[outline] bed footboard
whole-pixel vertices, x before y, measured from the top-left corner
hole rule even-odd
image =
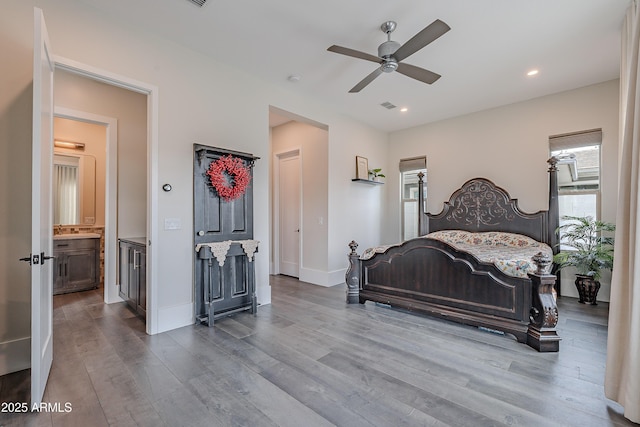
[[[558,319],[558,312],[553,291],[556,277],[544,273],[544,267],[552,261],[544,256],[533,257],[538,269],[527,278],[510,278],[491,265],[481,263],[441,242],[422,237],[392,248],[367,260],[362,260],[356,251],[358,244],[354,241],[350,242],[349,265],[345,279],[347,286],[346,303],[364,303],[369,300],[469,325],[480,326],[513,334],[519,342],[525,343],[541,352],[556,352],[559,348],[559,338],[555,329]]]

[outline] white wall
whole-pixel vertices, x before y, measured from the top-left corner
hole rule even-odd
[[[330,140],[329,151],[329,252],[328,269],[334,278],[334,283],[343,283],[349,250],[348,245],[351,240],[355,240],[359,245],[359,252],[366,248],[386,243],[382,233],[388,224],[386,203],[388,190],[393,184],[378,185],[374,186],[351,181],[355,176],[355,156],[367,157],[369,168],[380,167],[385,171],[389,170],[390,161],[388,153],[388,135],[374,131],[370,128],[345,121],[329,127]]]
[[[420,155],[427,155],[428,183],[428,212],[439,213],[451,193],[467,180],[476,177],[486,177],[507,190],[513,197],[518,199],[523,210],[531,212],[548,209],[548,182],[546,161],[549,157],[548,136],[597,128],[603,129],[602,155],[601,208],[602,220],[614,222],[616,217],[618,136],[619,81],[615,80],[575,90],[560,93],[392,133],[390,137],[389,156],[392,164],[397,165],[400,159]],[[399,241],[400,235],[399,186],[399,173],[388,174],[390,217],[387,239]],[[603,285],[598,298],[608,302],[610,290],[610,278],[607,273],[601,281]],[[562,286],[563,295],[578,296],[570,273]]]
[[[373,129],[348,117],[336,114],[330,105],[321,105],[285,90],[266,85],[262,80],[161,38],[143,33],[136,28],[121,25],[80,2],[69,0],[4,0],[0,17],[0,47],[11,60],[5,63],[0,79],[3,95],[0,101],[1,147],[7,155],[28,159],[30,139],[30,100],[33,5],[43,9],[53,48],[56,55],[117,75],[158,87],[158,163],[150,166],[158,171],[158,183],[172,183],[173,191],[166,193],[154,188],[157,197],[158,239],[152,243],[158,254],[155,279],[161,331],[189,324],[193,321],[192,249],[193,241],[192,151],[194,142],[252,153],[261,158],[255,165],[254,216],[255,238],[262,242],[256,261],[256,279],[259,304],[270,303],[269,270],[269,159],[270,149],[268,116],[269,104],[328,125],[328,159],[329,193],[327,209],[327,273],[333,283],[343,282],[348,243],[353,237],[365,245],[380,244],[385,188],[369,188],[351,183],[356,155],[368,156],[370,164],[385,165],[387,134]],[[2,224],[3,233],[0,248],[5,253],[28,252],[29,228],[24,219],[30,210],[29,167],[1,169],[3,174],[11,173],[20,183],[12,187],[0,186],[0,207],[11,201],[11,212],[2,218],[12,219],[10,235],[6,235],[10,227]],[[10,325],[0,323],[0,340],[28,333],[29,316],[28,269],[18,265],[9,272],[0,271],[0,303],[22,304],[21,315],[12,317]],[[180,218],[182,230],[163,230],[164,218]]]

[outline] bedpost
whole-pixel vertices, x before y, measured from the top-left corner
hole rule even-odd
[[[557,170],[557,157],[552,157],[547,161],[550,165],[548,170],[549,174],[549,220],[548,241],[554,252],[554,254],[558,252],[557,241],[558,239],[556,231],[559,225],[559,204],[558,193]]]
[[[549,167],[549,199],[548,222],[548,243],[551,247],[554,255],[559,252],[557,229],[559,226],[559,200],[558,196],[557,167],[558,159],[554,156],[547,160]],[[558,273],[557,278],[556,289],[559,296],[561,295],[561,283],[560,276]]]
[[[419,172],[417,176],[418,178],[418,236],[422,236],[428,234],[428,225],[427,218],[424,211],[424,176],[425,176],[423,172]]]
[[[532,282],[532,306],[530,310],[530,321],[527,333],[527,344],[540,352],[558,352],[560,338],[557,334],[556,327],[558,320],[558,312],[554,295],[553,294],[553,289],[556,279],[554,275],[545,273],[549,265],[552,261],[550,257],[542,253],[539,253],[532,258],[537,267],[536,272],[527,274]]]
[[[349,267],[345,275],[345,279],[347,287],[346,300],[348,304],[360,303],[359,293],[360,287],[360,274],[361,268],[359,256],[356,251],[358,244],[354,241],[352,241],[348,244],[351,251],[348,256],[349,262]]]

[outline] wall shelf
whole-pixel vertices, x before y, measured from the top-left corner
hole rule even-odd
[[[356,178],[351,180],[354,182],[357,182],[364,183],[372,185],[381,185],[385,183],[371,180],[368,180]]]

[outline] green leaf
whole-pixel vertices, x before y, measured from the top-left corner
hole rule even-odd
[[[558,227],[556,231],[560,236],[560,244],[563,250],[554,256],[554,261],[560,269],[570,266],[575,267],[579,274],[590,276],[597,280],[601,277],[601,270],[606,269],[611,270],[613,266],[614,237],[602,234],[615,232],[615,225],[597,220],[590,217],[563,216],[562,220],[569,221]]]

